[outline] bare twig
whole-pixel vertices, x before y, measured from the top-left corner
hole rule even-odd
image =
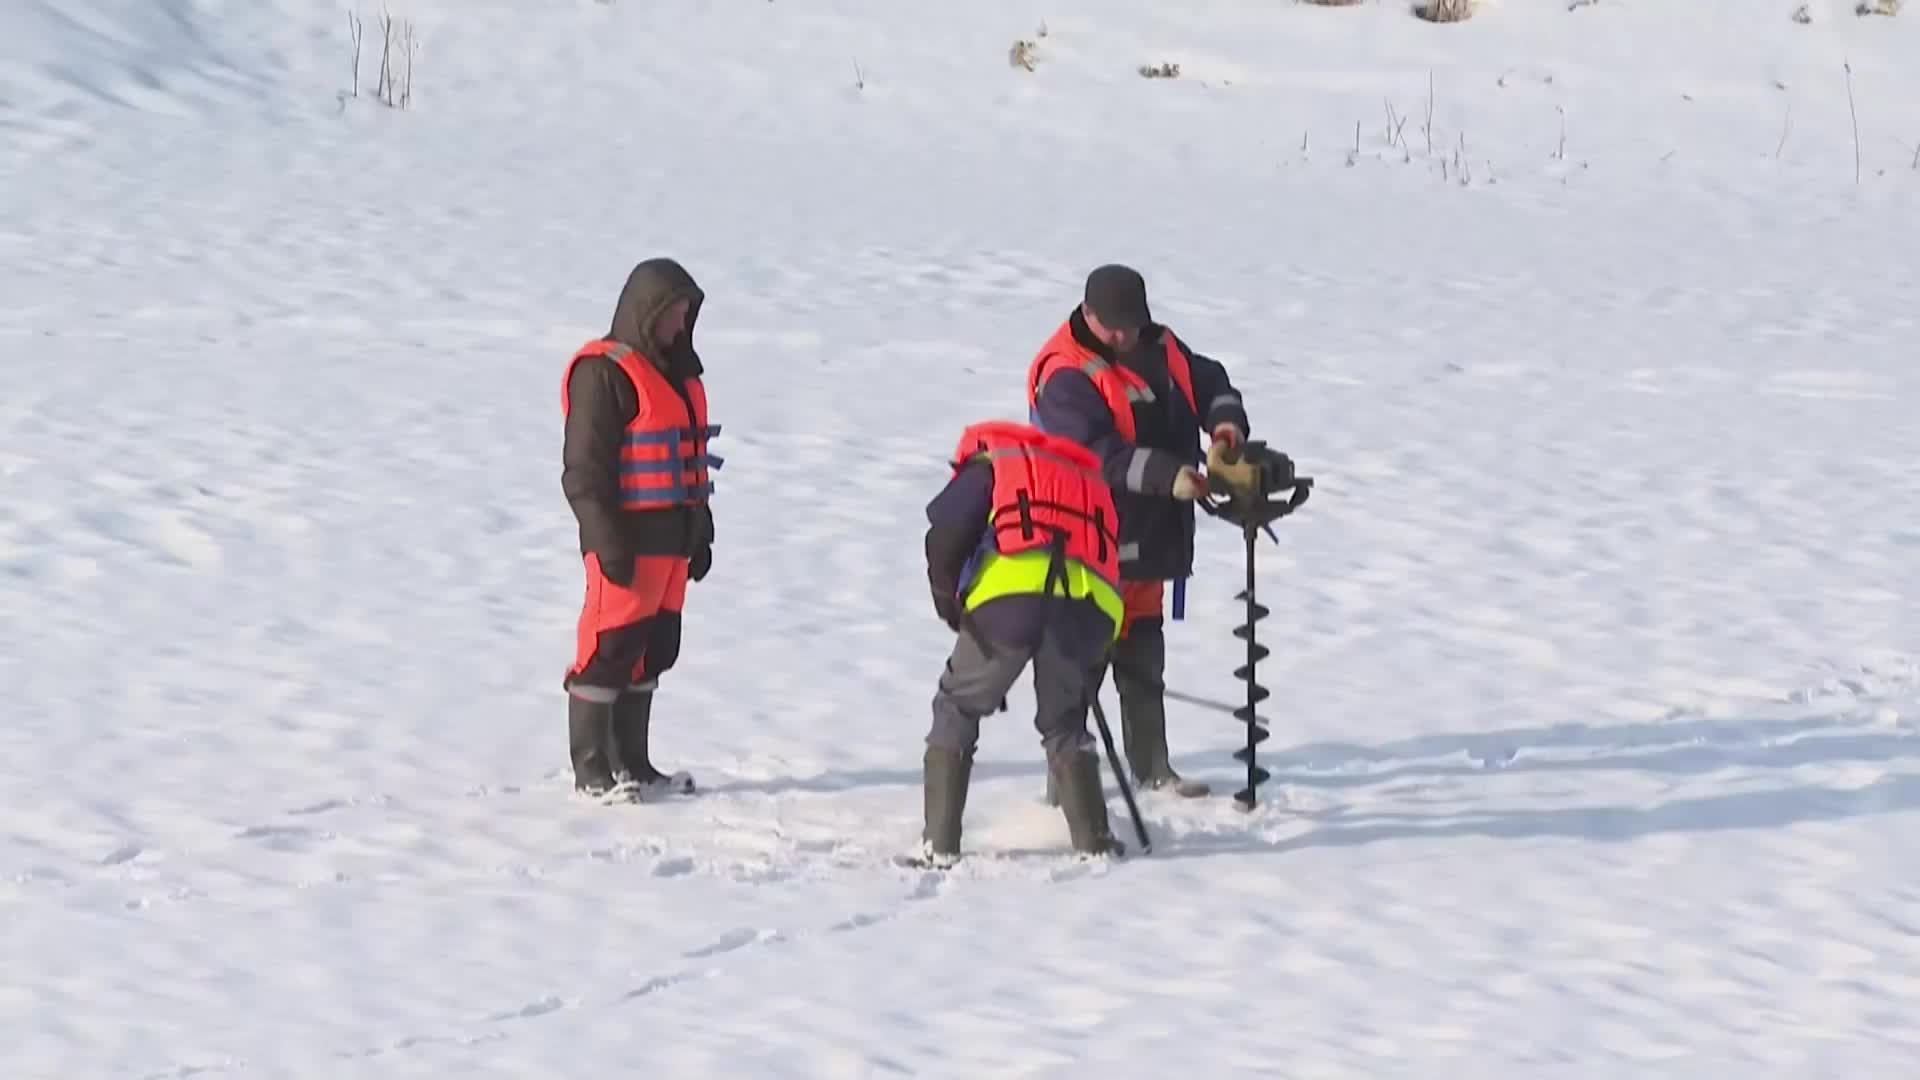
[[[1855,105],[1850,61],[1846,61],[1844,65],[1846,76],[1850,112],[1852,119],[1856,169],[1856,186],[1861,182],[1861,153],[1857,114],[1857,109]]]
[[[1566,143],[1567,139],[1566,128],[1566,115],[1564,107],[1557,105],[1555,107],[1560,116],[1561,126],[1559,143],[1556,156],[1560,160],[1565,161]]]
[[[1791,131],[1792,105],[1789,101],[1783,124],[1783,132],[1776,150],[1776,160],[1780,160]]]
[[[1434,75],[1430,68],[1429,79],[1429,95],[1427,101],[1426,119],[1424,127],[1427,155],[1431,158],[1433,151],[1433,143],[1432,139],[1434,110],[1435,106]]]
[[[382,51],[379,80],[376,85],[376,97],[389,108],[404,109],[411,105],[413,71],[419,47],[414,24],[408,19],[395,20],[390,13],[383,10],[380,20]]]
[[[1914,171],[1920,171],[1920,144],[1917,144],[1912,167]]]
[[[404,26],[405,65],[401,103],[403,109],[410,106],[414,69],[418,48],[413,22],[409,21]]]
[[[864,90],[864,75],[857,58],[852,61],[853,67],[856,79],[856,89],[860,90]]]
[[[1415,9],[1417,16],[1431,22],[1447,23],[1463,21],[1471,17],[1473,13],[1471,0],[1429,0]]]
[[[356,99],[358,95],[358,73],[362,53],[363,31],[363,24],[358,15],[349,11],[347,15],[353,48],[352,95]]]
[[[378,86],[378,95],[383,102],[392,105],[391,93],[392,87],[391,64],[392,30],[392,21],[390,13],[383,11],[381,21],[383,44],[380,79]]]

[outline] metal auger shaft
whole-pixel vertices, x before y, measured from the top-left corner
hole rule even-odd
[[[1203,504],[1209,513],[1242,526],[1245,545],[1245,588],[1238,596],[1247,604],[1245,622],[1233,632],[1247,643],[1246,662],[1234,674],[1245,683],[1246,704],[1232,711],[1246,726],[1246,745],[1232,755],[1247,766],[1247,786],[1234,794],[1241,809],[1250,811],[1257,802],[1257,787],[1272,775],[1257,763],[1257,746],[1270,735],[1258,713],[1258,705],[1271,695],[1256,681],[1255,668],[1271,652],[1257,641],[1257,623],[1271,613],[1257,601],[1256,548],[1261,532],[1279,542],[1270,525],[1294,512],[1306,501],[1314,484],[1311,478],[1296,475],[1291,459],[1255,440],[1242,447],[1220,448],[1217,458],[1209,457],[1209,476],[1220,479],[1226,498]],[[1284,499],[1276,498],[1282,491],[1291,493]]]
[[[1269,650],[1257,642],[1256,623],[1269,614],[1269,610],[1257,602],[1255,562],[1259,526],[1251,522],[1243,524],[1245,540],[1245,587],[1238,597],[1246,602],[1246,618],[1243,625],[1235,629],[1235,636],[1245,639],[1247,646],[1245,664],[1235,671],[1235,676],[1245,682],[1246,704],[1233,714],[1245,723],[1247,741],[1244,748],[1235,752],[1234,757],[1245,764],[1247,769],[1246,787],[1235,793],[1234,798],[1243,810],[1251,810],[1257,801],[1257,786],[1270,778],[1270,773],[1256,763],[1257,745],[1270,736],[1257,711],[1258,705],[1270,695],[1255,679],[1255,665],[1269,654]]]

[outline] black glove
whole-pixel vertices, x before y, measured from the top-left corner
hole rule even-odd
[[[959,600],[952,590],[943,591],[937,588],[932,591],[934,608],[942,622],[955,632],[959,631],[962,615],[962,608]]]
[[[635,566],[635,557],[629,554],[622,556],[612,557],[598,556],[601,575],[609,582],[622,588],[631,587]]]
[[[693,519],[689,574],[691,581],[698,582],[703,580],[710,571],[712,563],[712,547],[715,537],[715,525],[711,507],[703,504],[696,509]]]

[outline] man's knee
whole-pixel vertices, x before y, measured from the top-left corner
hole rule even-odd
[[[639,657],[632,681],[636,684],[652,680],[674,667],[680,654],[682,635],[682,617],[679,611],[663,611],[652,619],[645,640],[644,653]]]
[[[1004,648],[985,645],[964,632],[957,641],[941,675],[932,704],[933,726],[928,742],[956,749],[969,749],[977,740],[981,719],[1001,708],[1011,687],[1028,664],[1027,655]]]
[[[1035,716],[1035,726],[1043,747],[1050,755],[1056,751],[1089,746],[1093,743],[1087,720],[1088,712],[1087,699],[1083,697],[1074,700],[1058,700],[1042,703]]]
[[[965,753],[972,751],[977,745],[980,732],[980,717],[952,706],[952,702],[936,699],[933,715],[933,723],[926,740],[929,746]]]
[[[1097,752],[1099,744],[1082,724],[1078,727],[1062,728],[1043,732],[1041,740],[1043,754],[1050,759],[1057,759],[1085,752]]]
[[[1113,652],[1112,665],[1116,686],[1158,689],[1163,686],[1165,662],[1165,646],[1163,625],[1158,619],[1152,622],[1136,625],[1131,634],[1117,642]]]
[[[617,691],[633,682],[633,671],[647,650],[651,632],[651,619],[596,631],[585,639],[585,645],[570,673],[567,683],[576,696],[587,696],[579,691],[587,688],[610,688]]]

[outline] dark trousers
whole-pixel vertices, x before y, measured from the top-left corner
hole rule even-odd
[[[1035,725],[1049,759],[1095,746],[1086,726],[1086,710],[1097,666],[1061,650],[1054,634],[1043,634],[1035,646],[1025,647],[986,643],[964,628],[943,671],[932,705],[932,726],[926,741],[931,746],[968,753],[977,746],[982,718],[999,709],[1011,687],[1031,664],[1037,703]]]
[[[564,682],[573,696],[601,703],[615,702],[626,691],[651,689],[661,674],[675,666],[680,649],[683,609],[689,577],[688,558],[651,556],[636,558],[630,582],[624,586],[609,580],[601,570],[597,555],[588,553],[583,558],[587,575],[586,597],[577,627],[576,659]]]
[[[1109,666],[1123,710],[1162,709],[1165,686],[1165,641],[1163,620],[1155,618],[1134,622],[1112,649],[1110,664],[1103,664],[1095,677],[1095,692],[1104,685]]]

